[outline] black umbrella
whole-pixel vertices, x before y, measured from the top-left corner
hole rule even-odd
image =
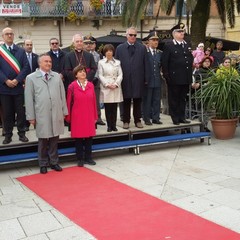
[[[112,34],[108,35],[96,38],[97,42],[97,47],[98,49],[101,45],[112,44],[115,48],[120,44],[126,41],[126,36],[119,35],[115,34]],[[136,41],[141,42],[141,39],[139,38],[136,39],[138,40]]]
[[[205,45],[211,46],[212,48],[212,44],[215,48],[217,42],[220,41],[224,42],[223,43],[223,49],[221,50],[225,51],[234,50],[239,50],[240,43],[239,42],[227,40],[219,38],[211,37],[209,36],[205,38]]]
[[[105,45],[108,44],[112,44],[115,48],[120,44],[126,41],[126,36],[119,35],[115,34],[112,34],[108,35],[96,38],[97,49],[101,48]],[[63,50],[67,52],[71,51],[72,49],[72,47],[70,46],[63,49]],[[139,38],[136,39],[138,40],[136,41],[141,42],[141,39]]]

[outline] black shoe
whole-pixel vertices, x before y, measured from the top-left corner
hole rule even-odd
[[[25,142],[29,142],[29,139],[25,136],[20,136],[19,139],[19,141]]]
[[[157,124],[164,124],[159,120],[152,120],[152,123]]]
[[[55,170],[56,171],[62,171],[62,168],[57,164],[55,165],[50,165],[51,169]]]
[[[45,167],[40,167],[40,172],[41,174],[45,174],[49,171],[47,171],[47,167],[43,166]]]
[[[84,161],[82,160],[78,160],[77,163],[78,168],[79,167],[83,167],[84,165]]]
[[[110,128],[109,126],[107,129],[107,132],[111,132],[112,130],[111,126]]]
[[[9,144],[12,140],[12,138],[10,137],[5,137],[5,138],[2,143],[5,144]]]
[[[105,125],[107,124],[102,121],[103,120],[99,120],[95,123],[97,123],[97,125]]]
[[[96,165],[96,162],[91,159],[89,160],[85,160],[84,163],[87,164],[92,165]]]
[[[179,120],[180,123],[184,123],[187,124],[192,122],[185,119],[182,120]]]
[[[145,121],[145,125],[151,125],[153,124],[149,121]]]
[[[180,123],[176,121],[173,121],[173,124],[176,125],[180,125]]]
[[[117,131],[119,130],[115,127],[112,127],[112,131]]]

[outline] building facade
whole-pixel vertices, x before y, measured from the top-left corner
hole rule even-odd
[[[95,38],[108,35],[114,29],[119,35],[124,35],[126,28],[121,25],[121,17],[124,1],[118,6],[115,5],[116,0],[106,0],[101,4],[97,5],[98,1],[76,0],[69,1],[63,0],[3,0],[0,5],[0,28],[2,29],[8,26],[14,29],[15,33],[15,42],[21,44],[25,39],[29,38],[33,40],[35,52],[40,53],[45,52],[49,50],[49,39],[53,37],[59,38],[62,48],[68,47],[71,43],[72,37],[75,33],[81,33],[84,35],[92,34]],[[146,12],[141,24],[138,28],[139,33],[138,37],[142,38],[148,35],[148,32],[154,28],[158,30],[169,30],[178,22],[177,13],[177,6],[170,16],[166,16],[161,10],[157,19],[156,16],[158,11],[159,1],[152,0],[149,4]],[[226,33],[218,17],[214,5],[212,7],[210,20],[208,24],[207,35],[222,38],[231,37],[231,33]],[[183,17],[183,22],[186,23],[186,17]]]

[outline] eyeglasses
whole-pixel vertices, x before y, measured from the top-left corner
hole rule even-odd
[[[136,37],[138,35],[136,34],[127,34],[131,37]]]
[[[6,33],[3,35],[7,35],[6,36],[8,35],[11,36],[15,34],[11,33]]]
[[[56,42],[52,42],[51,45],[58,45],[60,43]]]

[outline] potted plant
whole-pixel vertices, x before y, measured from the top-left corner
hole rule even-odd
[[[200,90],[195,93],[195,98],[198,103],[202,103],[204,109],[207,113],[209,112],[214,113],[214,117],[211,118],[213,132],[216,138],[221,139],[228,139],[233,138],[235,133],[237,124],[240,107],[240,75],[236,74],[236,70],[230,69],[227,71],[222,71],[218,72],[211,71],[208,77],[203,81],[201,90]]]

